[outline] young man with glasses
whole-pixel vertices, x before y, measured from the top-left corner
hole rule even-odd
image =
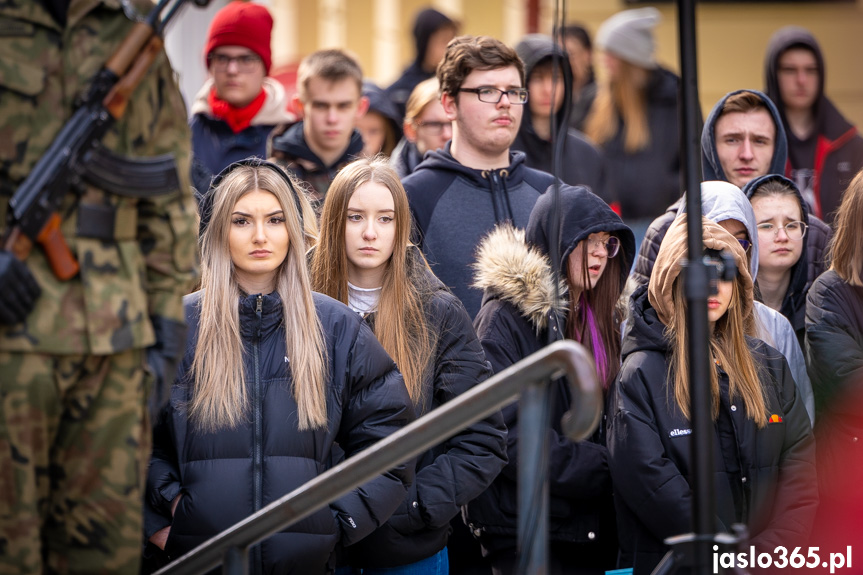
[[[291,122],[293,118],[286,108],[287,101],[285,91],[281,84],[267,76],[271,63],[271,35],[273,20],[266,8],[258,4],[236,1],[226,6],[216,14],[210,26],[206,49],[206,61],[209,78],[197,95],[191,111],[192,144],[194,157],[192,171],[194,185],[199,195],[205,194],[213,176],[231,163],[251,156],[266,157],[266,145],[269,134],[276,125]]]
[[[519,227],[526,227],[534,202],[553,182],[551,175],[526,167],[524,153],[509,151],[518,132],[525,104],[528,100],[523,63],[514,50],[496,39],[484,36],[460,36],[450,43],[437,73],[441,94],[441,104],[448,120],[452,122],[452,139],[443,149],[429,152],[413,174],[403,180],[416,226],[417,240],[437,276],[459,297],[473,318],[481,307],[482,291],[471,288],[474,251],[482,238],[498,224],[507,220]]]

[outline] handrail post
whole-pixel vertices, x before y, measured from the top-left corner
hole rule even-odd
[[[560,423],[564,434],[573,441],[584,440],[594,432],[601,416],[602,391],[596,377],[592,359],[584,347],[573,341],[558,341],[525,358],[464,393],[325,472],[210,539],[159,571],[155,575],[188,575],[207,572],[224,561],[231,547],[247,548],[299,521],[327,505],[342,495],[376,477],[385,470],[422,453],[447,439],[459,431],[512,403],[529,387],[546,389],[550,381],[566,376],[572,400]],[[544,436],[549,422],[536,421]],[[230,559],[235,564],[241,561],[238,554]],[[546,523],[538,527],[545,537]],[[542,408],[547,411],[547,401],[543,400]]]
[[[222,575],[248,575],[248,547],[243,547],[235,546],[229,548],[224,554]]]
[[[548,538],[547,534],[549,509],[548,472],[549,460],[548,456],[549,448],[546,431],[550,427],[549,400],[551,393],[548,380],[532,384],[524,390],[519,401],[518,490],[518,529],[519,575],[545,575],[548,552]]]

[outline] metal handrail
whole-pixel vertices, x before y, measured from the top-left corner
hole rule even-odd
[[[156,575],[204,573],[225,561],[224,573],[245,573],[247,565],[246,554],[248,547],[308,516],[345,494],[395,466],[430,449],[475,422],[496,412],[516,399],[524,390],[533,385],[566,376],[571,389],[572,407],[562,418],[563,432],[575,442],[589,436],[598,425],[602,406],[602,392],[596,377],[592,358],[582,345],[570,340],[556,342],[525,358],[494,376],[315,478],[207,541],[159,571]]]

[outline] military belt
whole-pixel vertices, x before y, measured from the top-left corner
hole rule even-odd
[[[124,206],[118,207],[109,205],[81,204],[78,208],[76,237],[99,239],[105,241],[115,241],[134,240],[137,236],[137,206]]]

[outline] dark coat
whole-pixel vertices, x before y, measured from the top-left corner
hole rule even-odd
[[[328,167],[309,147],[305,139],[303,131],[303,121],[289,127],[283,133],[278,133],[280,128],[275,131],[271,140],[271,155],[280,165],[298,178],[311,186],[311,192],[309,198],[315,210],[319,215],[329,187],[340,169],[357,158],[361,154],[363,147],[363,142],[359,131],[355,129],[352,134],[348,146],[338,160]]]
[[[863,435],[863,422],[861,418],[863,382],[863,288],[849,285],[832,269],[819,277],[809,291],[806,315],[806,354],[815,394],[818,417],[815,429],[818,446],[817,455],[821,498],[829,501],[822,511],[831,519],[825,527],[835,529],[836,519],[844,515],[851,520],[845,524],[859,526],[859,514],[853,512],[859,508],[859,485],[863,461],[863,456],[860,452]],[[856,502],[856,506],[848,506],[849,500]],[[855,537],[859,536],[859,529],[854,529]]]
[[[525,66],[525,83],[528,84],[534,69],[538,64],[551,60],[555,52],[564,74],[557,80],[562,82],[565,90],[564,100],[555,117],[555,140],[563,139],[563,150],[558,175],[563,182],[572,185],[583,185],[608,202],[612,201],[606,191],[606,178],[604,161],[601,153],[580,131],[569,128],[566,121],[566,109],[570,105],[572,86],[572,75],[569,60],[562,48],[555,45],[550,37],[538,34],[530,34],[517,45],[516,49]],[[552,142],[539,137],[534,128],[529,102],[524,108],[519,131],[510,149],[524,152],[526,156],[525,162],[527,166],[552,174],[553,160]]]
[[[438,278],[461,300],[470,316],[475,316],[481,306],[482,292],[469,287],[472,281],[470,266],[473,260],[473,253],[481,238],[499,223],[509,220],[519,227],[525,227],[535,202],[553,182],[552,176],[526,166],[524,153],[510,151],[510,166],[497,170],[478,170],[462,165],[450,153],[451,142],[447,142],[445,149],[427,152],[423,161],[414,172],[403,181],[417,233],[416,243],[420,246]]]
[[[483,305],[475,320],[478,336],[495,372],[499,372],[540,349],[552,341],[563,339],[566,319],[566,291],[563,285],[558,286],[559,300],[555,302],[555,280],[548,258],[548,232],[553,202],[549,193],[541,198],[532,214],[526,234],[509,226],[501,226],[486,238],[478,251],[477,284],[484,289]],[[611,487],[602,428],[588,441],[573,443],[563,435],[559,421],[572,402],[565,380],[553,381],[549,435],[550,540],[584,545],[579,564],[613,568],[617,546],[611,499]],[[514,547],[517,530],[517,496],[518,406],[516,402],[503,410],[509,434],[507,444],[509,463],[489,489],[467,507],[467,516],[472,530],[479,535],[482,545],[491,552]],[[579,242],[593,232],[613,232],[622,241],[619,289],[623,287],[634,253],[634,235],[601,199],[582,188],[567,187],[562,188],[561,207],[564,233],[559,248],[562,263]]]
[[[239,303],[241,334],[247,350],[244,361],[250,401],[248,420],[235,429],[203,434],[190,424],[183,406],[189,402],[192,384],[188,374],[197,343],[200,292],[186,297],[185,307],[190,336],[170,401],[154,431],[154,444],[145,499],[145,529],[147,537],[167,525],[172,525],[165,551],[174,559],[329,469],[333,446],[336,441],[349,457],[397,430],[414,419],[414,409],[395,365],[359,317],[343,305],[318,293],[313,296],[324,334],[328,356],[327,400],[328,428],[299,432],[287,361],[281,302],[276,294],[244,296]],[[413,465],[400,465],[254,547],[250,552],[251,573],[323,573],[333,568],[335,546],[352,544],[381,526],[404,499],[413,476]],[[169,504],[179,493],[183,493],[172,522]]]
[[[817,411],[821,414],[827,413],[827,417],[819,415],[819,429],[821,421],[829,424],[836,414],[843,414],[845,406],[835,401],[847,392],[849,387],[858,385],[863,379],[863,289],[846,283],[835,271],[829,270],[819,277],[808,292],[806,312],[806,347],[807,361],[815,395]],[[845,448],[856,447],[856,438],[863,434],[863,424],[853,431],[846,430]],[[850,452],[844,451],[835,457],[850,457]],[[819,452],[819,460],[829,455]]]
[[[812,207],[813,213],[830,225],[844,193],[851,180],[863,166],[863,140],[856,127],[846,120],[824,92],[826,70],[822,52],[816,40],[807,30],[797,27],[786,27],[773,36],[767,48],[765,58],[765,81],[767,94],[776,104],[786,131],[789,135],[789,158],[782,173],[791,178],[793,171],[800,168],[810,168],[814,171]],[[790,131],[778,85],[778,62],[783,53],[793,47],[808,48],[814,54],[819,74],[818,96],[813,108],[815,128],[812,136],[815,140],[814,156],[809,158],[805,165],[794,165],[794,158],[799,157],[795,150],[810,145],[810,140],[800,141]]]
[[[636,574],[649,574],[668,549],[662,539],[691,531],[692,514],[691,423],[678,408],[667,386],[669,344],[655,310],[649,305],[646,287],[641,287],[634,293],[623,348],[623,365],[610,402],[608,434],[609,463],[614,489],[620,537],[622,566],[634,566]],[[735,521],[748,524],[751,545],[759,552],[772,552],[779,544],[789,548],[806,543],[818,503],[815,466],[815,446],[807,415],[783,356],[759,340],[746,338],[750,349],[764,369],[761,376],[768,412],[779,417],[760,430],[735,398],[729,400],[727,375],[719,366],[720,414],[714,428],[714,478],[716,498],[716,529],[727,532]]]
[[[624,220],[653,218],[662,213],[666,206],[678,199],[681,193],[678,95],[679,79],[674,73],[659,67],[651,73],[647,89],[647,111],[650,140],[646,149],[631,153],[624,150],[624,131],[619,129],[613,138],[600,146],[605,159],[608,178],[608,197],[620,205],[621,215]]]
[[[485,490],[502,469],[507,460],[506,445],[506,427],[499,412],[470,426],[418,457],[416,465],[416,477],[406,498],[385,525],[347,550],[348,561],[352,566],[368,568],[407,565],[432,556],[446,546],[450,531],[450,520],[457,516],[461,508]],[[430,274],[433,286],[424,307],[430,333],[435,339],[434,354],[422,382],[423,395],[426,399],[422,414],[429,412],[466,392],[489,377],[491,370],[463,304]],[[370,313],[366,320],[373,323],[375,315]]]

